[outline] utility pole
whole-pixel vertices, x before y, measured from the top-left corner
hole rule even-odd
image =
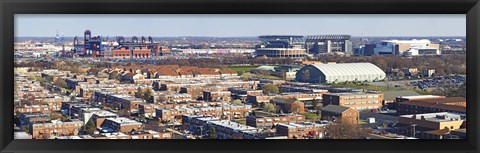
[[[413,132],[412,137],[415,138],[415,128],[417,125],[418,124],[414,124],[412,125],[411,125],[413,129]]]

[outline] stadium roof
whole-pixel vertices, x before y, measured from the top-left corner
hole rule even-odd
[[[306,42],[313,42],[329,40],[349,40],[351,36],[349,35],[310,35],[312,36],[307,36],[306,38]]]
[[[320,70],[325,76],[335,76],[354,75],[358,75],[356,76],[365,75],[385,75],[385,72],[375,65],[371,63],[340,63],[338,64],[325,64],[311,65],[313,66]]]

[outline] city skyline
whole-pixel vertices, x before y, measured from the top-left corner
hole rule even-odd
[[[341,34],[346,34],[354,36],[376,36],[380,37],[389,36],[425,37],[434,36],[466,36],[466,20],[465,15],[356,15],[195,15],[191,14],[187,15],[63,15],[19,14],[15,16],[15,37],[54,37],[58,29],[60,35],[67,37],[78,36],[83,36],[83,32],[87,29],[93,31],[92,35],[111,36],[142,36],[165,37],[197,36],[200,37],[249,37],[261,35],[283,35],[287,34],[298,35]],[[117,24],[111,25],[116,22]]]

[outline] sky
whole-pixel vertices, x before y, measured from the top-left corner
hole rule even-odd
[[[58,28],[60,36],[63,33],[65,37],[79,36],[83,36],[83,32],[88,29],[92,31],[92,36],[141,36],[164,37],[193,36],[226,37],[254,36],[265,35],[280,35],[284,34],[301,35],[340,34],[346,34],[354,36],[466,36],[466,14],[398,15],[347,15],[328,15],[324,14],[294,15],[275,14],[275,15],[212,15],[204,14],[200,15],[192,14],[173,14],[169,15],[163,14],[153,15],[129,14],[107,14],[103,15],[97,14],[17,14],[15,17],[15,37],[22,37],[30,36],[35,37],[54,37]]]

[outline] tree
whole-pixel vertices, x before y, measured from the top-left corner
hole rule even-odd
[[[27,133],[29,133],[29,128],[27,127],[23,127],[22,130]]]
[[[403,78],[405,74],[404,73],[404,72],[400,70],[400,71],[397,72],[397,77],[399,78]]]
[[[438,88],[434,91],[433,90],[433,94],[446,96],[449,97],[462,97],[466,98],[466,82],[464,82],[460,85],[455,85],[451,83],[444,82],[444,83],[439,84]]]
[[[267,95],[280,93],[280,89],[275,85],[271,84],[265,84],[262,88],[264,94],[268,94]]]
[[[298,100],[295,98],[288,98],[290,99],[286,99],[285,102],[285,110],[291,111],[292,107],[292,104]]]
[[[304,112],[300,114],[306,117],[304,118],[308,121],[315,121],[319,119],[320,119],[320,115],[314,113]]]
[[[234,100],[229,103],[236,105],[241,104],[243,104],[241,100],[237,99],[238,100]]]
[[[320,99],[313,99],[312,103],[313,107],[313,109],[317,110],[318,107],[319,109],[319,103],[320,105],[321,101]]]
[[[100,72],[96,74],[96,77],[101,78],[109,78],[109,75],[108,74],[103,72]]]
[[[55,80],[53,84],[54,85],[61,88],[68,88],[68,86],[65,80],[60,78],[59,78]]]
[[[51,120],[63,120],[66,118],[64,117],[63,116],[63,115],[57,112],[51,112],[50,115]]]
[[[241,74],[240,78],[243,80],[248,80],[252,78],[253,76],[253,74],[249,73],[244,73],[242,74]]]
[[[216,139],[217,137],[217,133],[215,127],[212,125],[210,125],[209,127],[209,131],[208,135],[209,133],[209,138],[212,139]]]
[[[93,121],[94,120],[89,120],[83,127],[83,131],[88,134],[92,134],[96,131],[96,127]]]
[[[143,92],[141,88],[139,87],[138,87],[135,95],[137,98],[141,98],[143,96]]]
[[[143,99],[146,100],[147,103],[153,103],[152,94],[153,93],[149,90],[147,90],[143,95]]]
[[[274,113],[275,111],[275,106],[271,103],[265,103],[263,107],[263,111],[266,112]]]
[[[291,104],[290,112],[295,113],[299,113],[304,112],[304,104],[301,102],[297,101]]]
[[[371,129],[362,128],[357,125],[347,122],[341,122],[337,123],[331,124],[325,127],[325,138],[328,139],[364,139],[371,133]]]

